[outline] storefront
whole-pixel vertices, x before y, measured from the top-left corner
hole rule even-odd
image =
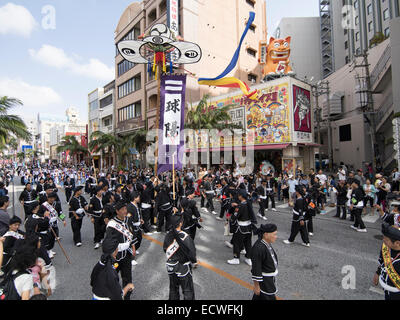
[[[314,167],[313,161],[315,145],[313,139],[313,112],[311,100],[311,89],[309,85],[291,77],[284,77],[279,79],[254,86],[250,90],[258,89],[258,100],[250,100],[240,92],[236,92],[226,95],[212,98],[209,103],[214,109],[231,104],[230,113],[233,123],[242,125],[244,135],[229,136],[228,132],[223,132],[211,138],[209,144],[212,154],[241,149],[252,152],[255,170],[259,170],[264,165],[269,163],[279,172],[284,171],[294,174],[297,168],[304,172]],[[197,132],[194,138],[189,141],[187,150],[194,152],[195,148],[194,139],[197,139],[197,150],[203,155],[203,159],[207,159],[208,147],[207,132]],[[231,158],[236,162],[235,155]],[[226,154],[224,160],[226,164]]]

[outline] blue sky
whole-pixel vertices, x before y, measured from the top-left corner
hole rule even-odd
[[[35,117],[38,112],[63,115],[67,107],[74,106],[80,111],[82,120],[87,120],[87,94],[96,88],[104,85],[113,79],[115,48],[113,44],[115,28],[122,13],[132,0],[11,0],[0,0],[0,46],[1,50],[0,69],[0,95],[10,95],[22,99],[25,105],[14,110],[15,113],[28,117]],[[289,16],[318,16],[318,0],[267,0],[267,22],[270,35],[282,17]],[[41,12],[49,5],[55,9],[55,29],[44,29],[42,23],[51,23],[51,11]]]

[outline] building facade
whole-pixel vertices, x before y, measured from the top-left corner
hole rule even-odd
[[[179,35],[187,41],[199,44],[202,49],[202,58],[199,63],[185,66],[175,70],[176,73],[188,73],[186,97],[188,105],[199,100],[205,94],[217,95],[227,93],[229,89],[213,88],[198,85],[197,80],[199,76],[214,76],[225,69],[229,62],[239,43],[241,35],[246,25],[250,10],[256,12],[256,18],[246,38],[240,54],[240,58],[237,66],[231,74],[236,77],[251,84],[260,82],[262,77],[262,69],[258,62],[258,54],[259,42],[266,39],[266,10],[265,1],[243,0],[232,0],[220,1],[206,0],[201,2],[196,0],[180,0],[179,5]],[[141,64],[135,65],[124,60],[116,48],[115,67],[116,71],[115,90],[115,124],[116,134],[125,135],[140,128],[151,129],[155,127],[156,119],[157,95],[157,82],[152,75],[147,73],[147,66]],[[154,25],[158,23],[167,23],[167,0],[143,0],[145,1],[132,3],[122,15],[115,31],[115,45],[124,40],[131,40],[148,31]]]
[[[330,95],[330,114],[332,134],[333,163],[337,165],[343,162],[354,169],[365,168],[365,163],[373,163],[373,153],[371,137],[372,128],[362,109],[367,106],[366,82],[362,77],[365,73],[365,67],[353,68],[353,66],[346,65],[325,79],[329,81]],[[394,160],[395,154],[393,147],[393,132],[392,121],[395,110],[394,97],[397,93],[392,84],[392,68],[391,41],[388,39],[368,51],[368,61],[370,65],[372,98],[374,107],[374,116],[376,128],[377,150],[377,164],[389,171],[396,165]],[[319,97],[319,104],[322,109],[322,120],[321,125],[322,143],[321,154],[328,155],[328,131],[327,127],[328,111],[327,94]],[[363,58],[359,57],[355,61],[355,65],[363,66]]]
[[[77,135],[81,136],[86,134],[86,124],[80,121],[78,110],[72,106],[65,111],[65,117],[59,116],[38,114],[37,125],[37,131],[35,145],[35,149],[43,153],[39,157],[42,162],[50,160],[61,160],[61,155],[57,154],[56,149],[63,137],[67,135]]]
[[[346,4],[354,6],[354,30],[352,30],[346,34],[347,37],[345,41],[346,57],[350,62],[354,57],[356,55],[361,54],[364,50],[368,50],[371,46],[371,42],[376,34],[383,34],[386,38],[390,37],[390,22],[392,19],[400,16],[399,7],[399,0],[348,0]],[[344,4],[347,1],[343,0]]]
[[[115,82],[114,80],[101,88],[95,90],[88,95],[88,137],[90,142],[93,132],[100,131],[106,134],[115,134],[115,129],[114,125],[115,121]],[[103,159],[104,152],[94,152],[93,155],[96,167],[111,166],[114,162],[114,157],[110,156]]]
[[[291,37],[291,52],[290,57],[291,65],[298,79],[313,79],[318,81],[322,79],[321,68],[322,63],[321,58],[321,50],[320,33],[319,29],[320,21],[320,17],[296,17],[294,18],[283,18],[280,22],[274,33],[274,38],[284,39],[289,36]]]

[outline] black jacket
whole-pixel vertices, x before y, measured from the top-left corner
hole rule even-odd
[[[102,298],[108,298],[112,300],[122,300],[123,291],[119,282],[119,278],[118,274],[113,265],[110,257],[98,262],[93,269],[91,275],[91,281],[92,291],[95,296]]]

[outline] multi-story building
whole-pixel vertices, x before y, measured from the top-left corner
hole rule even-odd
[[[105,86],[95,90],[88,95],[88,117],[89,121],[88,130],[88,138],[91,139],[91,135],[96,131],[100,131],[107,134],[114,134],[114,126],[115,88],[115,82],[114,80]],[[96,167],[101,167],[104,165],[113,165],[113,157],[106,157],[103,161],[101,152],[97,152],[93,155],[94,157]]]
[[[18,140],[18,147],[17,151],[20,152],[22,152],[22,146],[31,145],[33,150],[33,142],[35,141],[35,137],[37,128],[36,121],[34,118],[23,117],[22,120],[23,120],[27,127],[28,132],[31,134],[32,138],[30,141]]]
[[[40,114],[39,112],[37,119],[37,129],[36,133],[35,149],[42,153],[39,158],[41,162],[48,161],[50,158],[50,132],[51,128],[60,125],[66,125],[67,121],[64,117],[55,115]]]
[[[287,18],[282,18],[277,28],[274,33],[274,38],[284,39],[289,36],[291,37],[291,50],[290,59],[291,65],[298,79],[313,79],[317,81],[322,79],[321,67],[322,63],[320,35],[319,24],[320,26],[320,17],[289,17]]]
[[[394,89],[399,86],[400,78],[396,71],[399,60],[398,47],[400,35],[399,0],[348,0],[336,1],[320,0],[322,59],[322,65],[323,77],[329,81],[331,95],[330,95],[332,138],[333,163],[338,164],[342,161],[355,167],[362,167],[364,162],[372,162],[372,148],[371,135],[372,129],[365,116],[371,117],[371,114],[364,114],[361,109],[367,106],[367,93],[366,70],[361,56],[364,52],[368,54],[372,96],[372,103],[375,109],[374,116],[376,128],[375,134],[377,139],[377,163],[384,169],[389,170],[396,165],[395,154],[393,147],[393,135],[392,120],[394,115],[400,111],[397,103],[400,99],[400,91]],[[322,122],[322,141],[324,146],[320,151],[324,154],[328,154],[328,133],[326,122]],[[320,104],[323,108],[322,117],[325,121],[328,117],[328,105],[326,97],[320,97]]]
[[[81,145],[86,137],[86,124],[79,121],[79,118],[77,118],[77,113],[71,113],[71,108],[67,110],[67,119],[68,123],[64,125],[57,125],[53,126],[50,130],[50,160],[55,160],[59,161],[68,160],[68,157],[66,153],[58,153],[57,148],[65,136],[75,136],[77,140]]]
[[[343,15],[342,13],[344,0],[319,0],[320,22],[320,40],[321,48],[320,52],[322,61],[321,70],[323,78],[326,77],[342,67],[346,64],[345,43],[345,38],[347,33],[347,29],[343,29]]]
[[[371,136],[372,128],[366,116],[371,119],[371,113],[366,114],[362,111],[367,105],[367,86],[365,76],[366,72],[363,57],[358,57],[353,65],[346,65],[325,79],[329,81],[330,93],[330,115],[332,131],[332,139],[333,161],[336,165],[342,162],[355,168],[363,168],[364,164],[373,162],[373,157]],[[400,44],[400,18],[392,20],[391,27],[392,36],[368,51],[368,61],[370,66],[372,99],[373,101],[376,138],[376,149],[377,162],[384,170],[389,171],[397,165],[393,145],[393,129],[392,120],[395,114],[400,112],[398,101],[400,101],[400,91],[394,89],[399,86],[400,78],[396,71],[400,62],[399,48]],[[328,154],[328,138],[327,121],[322,121],[322,142],[324,146],[320,151],[324,154]],[[320,104],[322,111],[322,119],[327,120],[329,112],[327,101],[327,96],[320,96]]]
[[[353,56],[360,54],[371,47],[371,42],[376,34],[383,34],[387,39],[390,35],[390,21],[394,18],[400,16],[399,7],[399,0],[347,0],[348,5],[354,6],[354,23],[352,32],[347,32],[345,41],[346,53],[346,58],[350,61],[355,57]],[[341,0],[345,3],[347,1]]]
[[[62,138],[70,133],[74,133],[74,135],[82,135],[86,134],[86,124],[80,121],[78,112],[76,108],[71,107],[66,110],[65,117],[54,115],[48,115],[38,114],[37,124],[36,145],[35,149],[43,153],[40,157],[40,161],[59,160],[60,155],[57,155],[55,150]]]
[[[256,13],[255,20],[246,38],[240,54],[239,62],[232,75],[250,84],[260,82],[262,78],[262,68],[258,63],[258,54],[259,42],[266,39],[266,7],[265,0],[230,0],[220,1],[206,0],[201,2],[194,0],[181,0],[179,4],[179,35],[187,41],[199,44],[202,49],[202,60],[196,64],[182,66],[175,72],[188,74],[186,96],[188,105],[199,100],[205,94],[217,95],[227,93],[230,89],[212,88],[198,85],[197,80],[199,76],[215,76],[226,68],[240,41],[241,35],[246,25],[250,10]],[[154,128],[156,120],[157,84],[153,76],[147,73],[147,66],[140,64],[136,65],[124,60],[116,48],[115,67],[116,71],[115,124],[116,133],[122,136],[139,128]],[[148,31],[154,25],[158,23],[167,23],[167,0],[143,0],[145,1],[132,3],[122,15],[115,31],[115,45],[124,40],[131,40]],[[92,102],[96,101],[94,93]]]
[[[328,76],[345,65],[353,61],[356,55],[359,55],[373,46],[375,36],[390,37],[390,23],[393,18],[399,17],[400,13],[399,8],[399,0],[319,0],[321,24],[321,40],[322,70],[324,78]]]

